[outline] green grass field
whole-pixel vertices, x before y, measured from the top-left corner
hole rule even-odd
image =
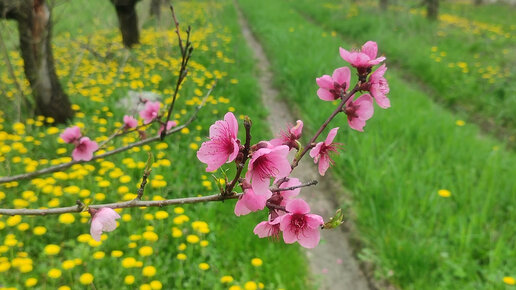
[[[481,134],[476,126],[462,123],[465,113],[454,115],[441,106],[434,104],[429,96],[420,90],[419,86],[401,78],[405,71],[391,69],[386,73],[391,86],[390,96],[393,107],[385,111],[376,106],[374,118],[368,122],[364,133],[342,129],[336,139],[344,144],[344,150],[336,160],[333,176],[342,180],[353,194],[351,208],[356,216],[356,223],[364,248],[359,256],[377,263],[376,274],[403,288],[412,289],[504,289],[503,277],[514,275],[516,271],[513,230],[515,217],[514,207],[516,183],[511,177],[514,173],[515,154],[503,150],[504,144]],[[278,86],[287,100],[306,121],[306,128],[313,131],[331,110],[331,106],[322,104],[315,94],[317,88],[315,78],[345,64],[338,54],[338,47],[351,48],[352,44],[340,38],[331,30],[309,21],[298,11],[302,1],[265,1],[261,2],[242,0],[240,4],[273,64]],[[307,2],[304,13],[317,13],[322,2]],[[379,49],[389,60],[402,61],[382,48],[383,40],[379,38]],[[335,25],[360,30],[360,19],[355,27],[350,21],[347,25],[333,19]],[[452,195],[447,199],[437,194],[440,189],[448,189]],[[345,117],[340,117],[333,126],[347,127]],[[356,41],[360,46],[362,39]]]
[[[315,78],[347,64],[338,55],[338,48],[358,48],[367,40],[377,41],[380,53],[386,55],[392,107],[384,111],[377,106],[363,133],[349,130],[345,116],[339,116],[329,127],[341,127],[336,141],[345,144],[329,174],[343,183],[351,194],[342,205],[357,226],[358,258],[375,264],[374,275],[402,289],[507,289],[514,283],[505,277],[516,277],[516,243],[513,232],[516,225],[516,167],[516,156],[512,148],[516,128],[514,26],[514,8],[502,5],[473,6],[464,2],[442,3],[440,21],[430,24],[424,17],[424,10],[411,1],[399,1],[386,12],[380,12],[376,1],[261,1],[237,0],[272,64],[277,89],[299,118],[305,121],[305,132],[314,132],[334,107],[318,99]],[[129,289],[308,289],[315,287],[300,247],[257,238],[252,232],[254,225],[267,217],[264,212],[237,218],[233,213],[234,201],[165,208],[123,209],[119,227],[98,244],[89,237],[88,214],[41,217],[0,217],[0,289],[102,289],[110,287]],[[256,141],[270,137],[265,119],[268,110],[261,105],[252,54],[241,36],[232,0],[216,1],[181,1],[175,5],[182,26],[192,25],[195,50],[188,78],[180,93],[174,117],[181,125],[215,79],[221,79],[192,127],[171,136],[164,142],[138,147],[111,158],[34,179],[0,185],[0,208],[72,206],[77,198],[94,204],[134,199],[149,150],[157,156],[144,200],[216,194],[216,184],[195,155],[213,122],[232,110],[239,119],[248,114],[253,119],[253,135]],[[61,1],[54,8],[54,51],[58,75],[77,112],[72,124],[83,127],[85,134],[101,142],[119,126],[126,111],[119,103],[132,91],[154,91],[166,102],[171,100],[180,56],[168,9],[164,7],[161,22],[148,16],[147,1],[137,6],[142,28],[141,44],[130,51],[123,49],[113,6],[107,1]],[[58,141],[60,132],[68,126],[44,125],[45,118],[17,113],[17,90],[3,60],[0,64],[0,96],[5,104],[0,110],[0,177],[31,171],[70,160],[71,147]],[[17,46],[16,24],[2,21],[2,34],[25,95],[30,95]],[[109,149],[137,140],[137,134],[118,139]],[[92,287],[86,272],[94,278]],[[480,130],[476,123],[492,131]]]
[[[83,274],[92,273],[96,289],[170,289],[174,288],[199,289],[250,289],[254,287],[272,289],[303,289],[309,287],[305,260],[297,246],[289,246],[256,237],[252,232],[255,225],[266,217],[265,213],[238,218],[233,214],[234,200],[221,204],[202,204],[177,207],[122,210],[119,229],[104,236],[108,239],[98,244],[89,237],[88,214],[41,217],[0,217],[0,287],[47,289],[93,289]],[[213,179],[194,154],[208,133],[209,126],[228,111],[234,111],[236,116],[249,115],[254,122],[253,136],[263,138],[269,135],[264,122],[265,110],[259,106],[259,95],[250,51],[245,45],[236,22],[236,13],[230,1],[184,2],[175,5],[182,26],[193,25],[192,41],[195,49],[188,78],[180,93],[174,117],[180,124],[185,121],[216,78],[220,79],[207,104],[189,130],[170,136],[166,142],[135,148],[117,156],[32,180],[8,183],[0,186],[0,207],[51,207],[74,205],[76,198],[94,204],[134,199],[148,151],[154,152],[156,160],[144,198],[148,200],[213,194],[217,192]],[[143,3],[138,8],[143,26],[141,44],[130,52],[122,48],[114,10],[108,1],[67,1],[55,7],[54,51],[57,69],[62,85],[72,100],[77,115],[72,124],[82,126],[85,134],[99,141],[112,133],[119,125],[126,110],[116,104],[131,91],[154,91],[170,102],[178,69],[179,51],[168,8],[164,7],[162,24],[146,16],[148,9]],[[15,122],[17,116],[15,108],[17,93],[4,65],[2,65],[0,91],[9,98],[0,114],[1,176],[36,170],[54,164],[68,161],[72,148],[58,141],[60,132],[67,126],[44,126],[41,117],[30,117],[23,123]],[[16,45],[17,36],[14,23],[5,23],[3,34],[10,47],[9,54],[27,95],[31,92],[24,80],[22,64]],[[138,140],[135,133],[119,139],[111,147]],[[157,134],[154,127],[149,134]]]

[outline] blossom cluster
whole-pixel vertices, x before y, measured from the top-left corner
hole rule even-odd
[[[197,153],[198,159],[207,165],[206,171],[215,171],[225,163],[233,162],[242,167],[249,159],[245,178],[238,177],[243,192],[235,206],[234,213],[238,216],[268,208],[269,212],[268,220],[258,223],[253,232],[260,237],[273,237],[278,238],[281,234],[285,243],[293,243],[297,241],[303,247],[314,248],[320,241],[320,229],[324,223],[322,216],[310,213],[310,208],[306,201],[298,197],[302,183],[296,178],[289,175],[298,163],[288,159],[289,152],[296,149],[302,156],[306,151],[301,151],[302,146],[299,141],[302,135],[303,122],[299,119],[294,126],[290,126],[276,138],[271,140],[263,140],[251,146],[245,145],[238,138],[238,123],[233,113],[228,112],[222,120],[216,121],[209,129],[209,140],[203,143]],[[365,124],[373,115],[373,98],[381,108],[390,108],[390,102],[386,95],[390,91],[384,76],[386,68],[384,64],[372,73],[372,68],[383,61],[386,57],[377,57],[377,43],[369,41],[363,45],[361,50],[350,52],[340,47],[340,56],[358,71],[358,83],[354,90],[350,90],[351,71],[348,67],[337,68],[332,76],[324,75],[316,80],[319,87],[317,94],[321,100],[328,101],[341,100],[342,102],[338,109],[347,115],[349,127],[362,132]],[[317,143],[307,144],[307,148],[311,148],[309,155],[318,165],[319,172],[322,177],[333,163],[330,154],[337,152],[341,145],[333,142],[340,127],[336,127],[330,130],[325,140]],[[354,93],[359,91],[368,92],[355,99]],[[312,140],[316,141],[317,134]]]
[[[93,153],[99,149],[99,145],[88,137],[83,137],[79,127],[77,126],[66,128],[60,136],[65,143],[73,144],[75,147],[71,154],[74,161],[90,161],[93,157]],[[160,135],[163,130],[169,130],[177,125],[177,121],[169,121],[165,124],[161,120],[160,110],[161,104],[159,101],[153,102],[144,99],[142,102],[146,104],[139,114],[145,125],[149,124],[155,121],[159,121],[160,127],[157,134]],[[125,131],[132,129],[136,129],[138,126],[138,120],[128,114],[123,117],[123,125],[122,130]],[[138,131],[141,138],[145,138],[145,131]]]

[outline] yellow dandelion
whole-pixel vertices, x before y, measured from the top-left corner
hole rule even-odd
[[[233,282],[234,280],[232,276],[227,275],[222,277],[221,276],[220,282],[226,284]]]
[[[503,278],[503,282],[508,285],[515,285],[516,283],[516,279],[510,276],[507,276]]]
[[[439,196],[447,198],[451,196],[451,192],[449,190],[445,189],[440,189],[438,192],[438,194]]]
[[[464,126],[465,125],[465,121],[461,120],[458,120],[454,123],[458,126]]]
[[[176,256],[178,260],[186,260],[187,256],[185,254],[181,253],[180,253]]]
[[[58,269],[53,268],[51,269],[50,269],[48,273],[48,277],[55,279],[59,278],[60,276],[61,278],[62,271]]]
[[[256,267],[262,266],[263,262],[260,258],[254,258],[251,260],[251,264]]]
[[[75,220],[75,218],[73,214],[69,213],[64,213],[59,216],[59,222],[65,224],[70,224],[74,222]]]
[[[130,285],[134,283],[135,281],[135,277],[132,275],[127,275],[126,277],[125,275],[124,282],[126,285]]]
[[[144,246],[140,248],[139,251],[138,250],[140,256],[144,257],[149,256],[153,254],[153,250],[152,247],[146,246]]]
[[[200,269],[204,271],[208,270],[210,268],[209,264],[205,263],[200,263],[199,266]]]
[[[156,268],[152,266],[147,266],[143,268],[142,271],[143,276],[150,277],[154,276],[156,273]]]
[[[46,246],[45,245],[44,252],[45,254],[50,256],[53,255],[57,255],[60,251],[60,247],[58,245],[50,244]]]
[[[90,273],[85,273],[81,275],[79,279],[79,282],[84,285],[88,285],[92,283],[94,279],[94,276]]]

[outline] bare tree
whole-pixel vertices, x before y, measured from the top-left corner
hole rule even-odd
[[[439,0],[426,0],[427,8],[427,18],[431,20],[437,20],[438,16],[439,4]]]
[[[0,17],[17,21],[18,27],[21,54],[24,61],[24,68],[26,77],[29,81],[34,99],[36,103],[36,113],[48,117],[54,118],[56,122],[61,123],[65,122],[73,117],[73,111],[68,96],[64,93],[57,77],[55,69],[51,43],[52,22],[51,21],[51,10],[45,0],[0,0]]]
[[[139,35],[138,20],[137,13],[135,8],[136,4],[139,0],[110,0],[115,7],[117,15],[119,21],[119,25],[123,40],[124,46],[129,48],[134,45],[139,43]]]
[[[388,8],[388,0],[380,0],[380,6],[382,10],[386,11]]]
[[[162,0],[151,0],[150,9],[150,15],[152,15],[156,17],[158,19],[160,19],[161,13],[161,7],[164,1]]]

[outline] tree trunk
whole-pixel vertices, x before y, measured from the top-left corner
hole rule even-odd
[[[163,1],[161,0],[152,0],[150,6],[150,15],[152,15],[156,17],[158,19],[160,19],[161,13],[161,6]]]
[[[115,7],[119,21],[119,25],[123,40],[124,46],[128,48],[132,47],[134,45],[139,43],[139,37],[138,20],[136,11],[135,7],[138,0],[111,0],[111,1]]]
[[[45,1],[46,0],[34,0],[30,1],[24,0],[14,1],[4,0],[0,0],[0,9],[4,17],[15,19],[18,23],[21,54],[24,61],[25,74],[31,86],[33,96],[36,103],[36,114],[54,118],[56,122],[63,123],[72,118],[74,114],[68,97],[61,88],[55,69],[51,43],[51,33],[52,27],[50,10]]]
[[[481,0],[474,0],[474,4],[478,6],[479,5],[481,5],[483,1]]]
[[[439,2],[439,0],[427,0],[427,18],[434,21],[437,20],[438,16]]]
[[[380,0],[380,8],[385,11],[388,9],[388,0]]]

